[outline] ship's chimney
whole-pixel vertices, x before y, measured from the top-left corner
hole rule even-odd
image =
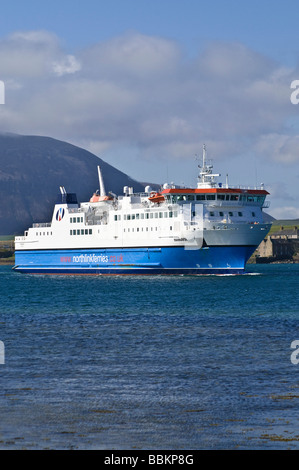
[[[100,166],[97,167],[98,169],[99,184],[100,188],[100,196],[101,196],[105,197],[106,195],[105,188],[102,175],[101,171]]]

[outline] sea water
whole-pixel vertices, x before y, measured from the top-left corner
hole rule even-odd
[[[1,394],[0,399],[0,449],[286,449],[299,449],[299,365],[293,359],[297,357],[290,345],[299,338],[298,264],[250,265],[245,275],[231,276],[50,276],[17,274],[8,266],[0,268],[0,338],[3,356],[0,365]]]

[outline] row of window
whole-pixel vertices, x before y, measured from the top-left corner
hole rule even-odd
[[[174,203],[182,201],[196,201],[194,200],[200,201],[209,200],[230,201],[237,201],[263,203],[265,198],[264,196],[241,195],[239,194],[198,194],[196,195],[166,195],[165,197],[166,201]]]
[[[92,235],[92,229],[71,229],[70,231],[70,235]],[[47,236],[52,235],[52,231],[50,232],[36,232],[36,236]]]
[[[83,217],[71,217],[70,219],[70,223],[79,223],[81,222],[82,224],[83,220]]]
[[[131,214],[124,214],[124,220],[140,220],[144,219],[163,218],[171,218],[179,216],[177,211],[165,211],[163,212],[151,212]],[[115,215],[114,216],[114,220],[117,221],[121,220],[121,215],[117,214]]]
[[[220,211],[218,213],[213,211],[210,211],[209,213],[210,217],[213,217],[219,215],[221,217],[223,217],[225,215],[224,212]],[[227,213],[229,217],[237,216],[241,217],[243,216],[243,212],[240,211],[236,213],[230,211]],[[255,212],[251,212],[251,216],[254,217],[256,216],[256,214]]]
[[[92,235],[92,229],[71,229],[70,231],[70,235]]]
[[[139,227],[135,228],[131,228],[123,229],[124,232],[132,232],[136,231],[137,232],[142,231],[140,232],[146,231],[144,232],[153,231],[158,231],[158,227]],[[172,226],[171,227],[170,225],[169,230],[172,231]]]
[[[36,236],[47,236],[52,235],[52,231],[50,232],[36,232]]]

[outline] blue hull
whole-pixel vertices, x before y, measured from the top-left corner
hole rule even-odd
[[[99,274],[103,275],[120,274],[239,274],[244,272],[246,262],[255,250],[255,246],[218,246],[216,247],[207,247],[197,250],[190,250],[180,247],[105,249],[77,249],[55,250],[28,250],[16,251],[14,270],[25,273],[54,274]]]

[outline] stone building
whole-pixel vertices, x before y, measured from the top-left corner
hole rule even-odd
[[[279,231],[275,232],[276,233],[271,234],[271,238],[274,239],[294,240],[299,240],[299,231],[297,226],[296,226],[292,229],[285,229],[283,228],[285,227],[281,226]]]
[[[279,231],[267,236],[261,243],[257,249],[256,254],[256,261],[257,263],[273,261],[278,260],[283,260],[292,259],[294,255],[298,249],[299,237],[299,231],[297,227],[294,227],[294,229],[285,229],[282,226]]]

